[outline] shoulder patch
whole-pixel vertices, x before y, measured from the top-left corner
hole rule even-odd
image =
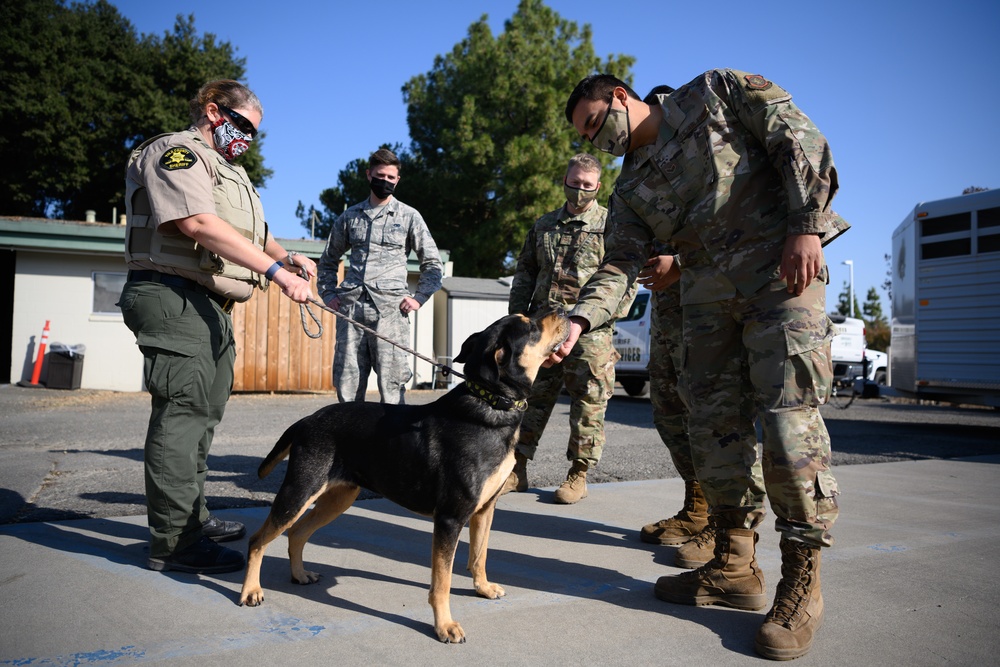
[[[762,76],[758,74],[748,74],[743,77],[746,82],[746,88],[754,90],[767,90],[773,86],[773,83],[767,80]]]
[[[198,160],[197,156],[194,152],[187,148],[182,146],[173,146],[166,149],[159,161],[160,166],[170,171],[182,169],[187,169],[194,165]]]
[[[739,86],[749,105],[754,110],[774,102],[791,100],[791,96],[787,91],[761,75],[732,70],[731,74]]]

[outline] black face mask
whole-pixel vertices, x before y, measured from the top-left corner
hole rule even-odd
[[[395,183],[392,183],[384,179],[373,177],[370,181],[370,187],[373,194],[380,199],[385,199],[394,193]]]

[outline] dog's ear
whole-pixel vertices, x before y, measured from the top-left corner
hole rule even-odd
[[[473,352],[477,342],[482,334],[482,332],[478,332],[469,336],[463,343],[460,351],[453,361],[456,363],[466,363]]]

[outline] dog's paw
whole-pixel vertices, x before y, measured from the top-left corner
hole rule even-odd
[[[301,585],[308,585],[319,581],[321,577],[321,573],[305,570],[300,570],[302,571],[292,573],[291,580],[294,583]]]
[[[489,582],[486,582],[482,584],[476,584],[475,587],[477,594],[482,597],[490,599],[496,599],[505,596],[506,592],[500,585]]]
[[[239,601],[239,606],[245,606],[254,607],[258,606],[263,602],[264,598],[262,589],[258,588],[254,590],[246,590],[242,591]]]
[[[440,641],[447,643],[465,643],[466,639],[464,631],[461,626],[457,621],[452,621],[448,623],[434,628]]]

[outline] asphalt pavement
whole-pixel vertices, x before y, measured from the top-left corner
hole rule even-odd
[[[236,606],[242,573],[206,577],[146,570],[147,531],[142,509],[141,450],[145,396],[24,389],[0,386],[0,520],[0,648],[0,665],[129,664],[206,665],[339,663],[387,665],[692,664],[725,665],[765,664],[752,650],[753,636],[765,613],[667,604],[651,595],[656,578],[681,571],[671,566],[675,548],[646,545],[637,538],[638,527],[680,507],[684,485],[661,460],[667,458],[648,421],[649,401],[616,397],[609,412],[608,477],[590,486],[590,497],[572,507],[551,504],[553,488],[565,471],[563,434],[553,417],[550,459],[535,462],[531,490],[501,497],[490,541],[488,573],[508,594],[495,602],[476,597],[465,568],[467,532],[456,557],[451,610],[469,637],[464,645],[441,645],[434,636],[428,597],[431,523],[379,498],[360,500],[346,514],[317,533],[304,552],[307,566],[324,576],[312,586],[290,584],[284,537],[272,544],[263,563],[264,605],[253,609]],[[823,578],[826,618],[812,651],[796,665],[907,664],[992,664],[998,651],[1000,581],[993,549],[1000,547],[1000,502],[993,491],[1000,480],[1000,416],[995,412],[878,403],[826,415],[837,452],[835,472],[843,494],[834,547],[823,551]],[[249,474],[286,424],[333,399],[311,396],[235,396],[217,437],[210,495],[220,517],[244,521],[252,532],[263,522],[271,492]],[[761,529],[758,555],[771,595],[779,578],[778,537],[770,514]],[[245,550],[246,538],[231,545]]]

